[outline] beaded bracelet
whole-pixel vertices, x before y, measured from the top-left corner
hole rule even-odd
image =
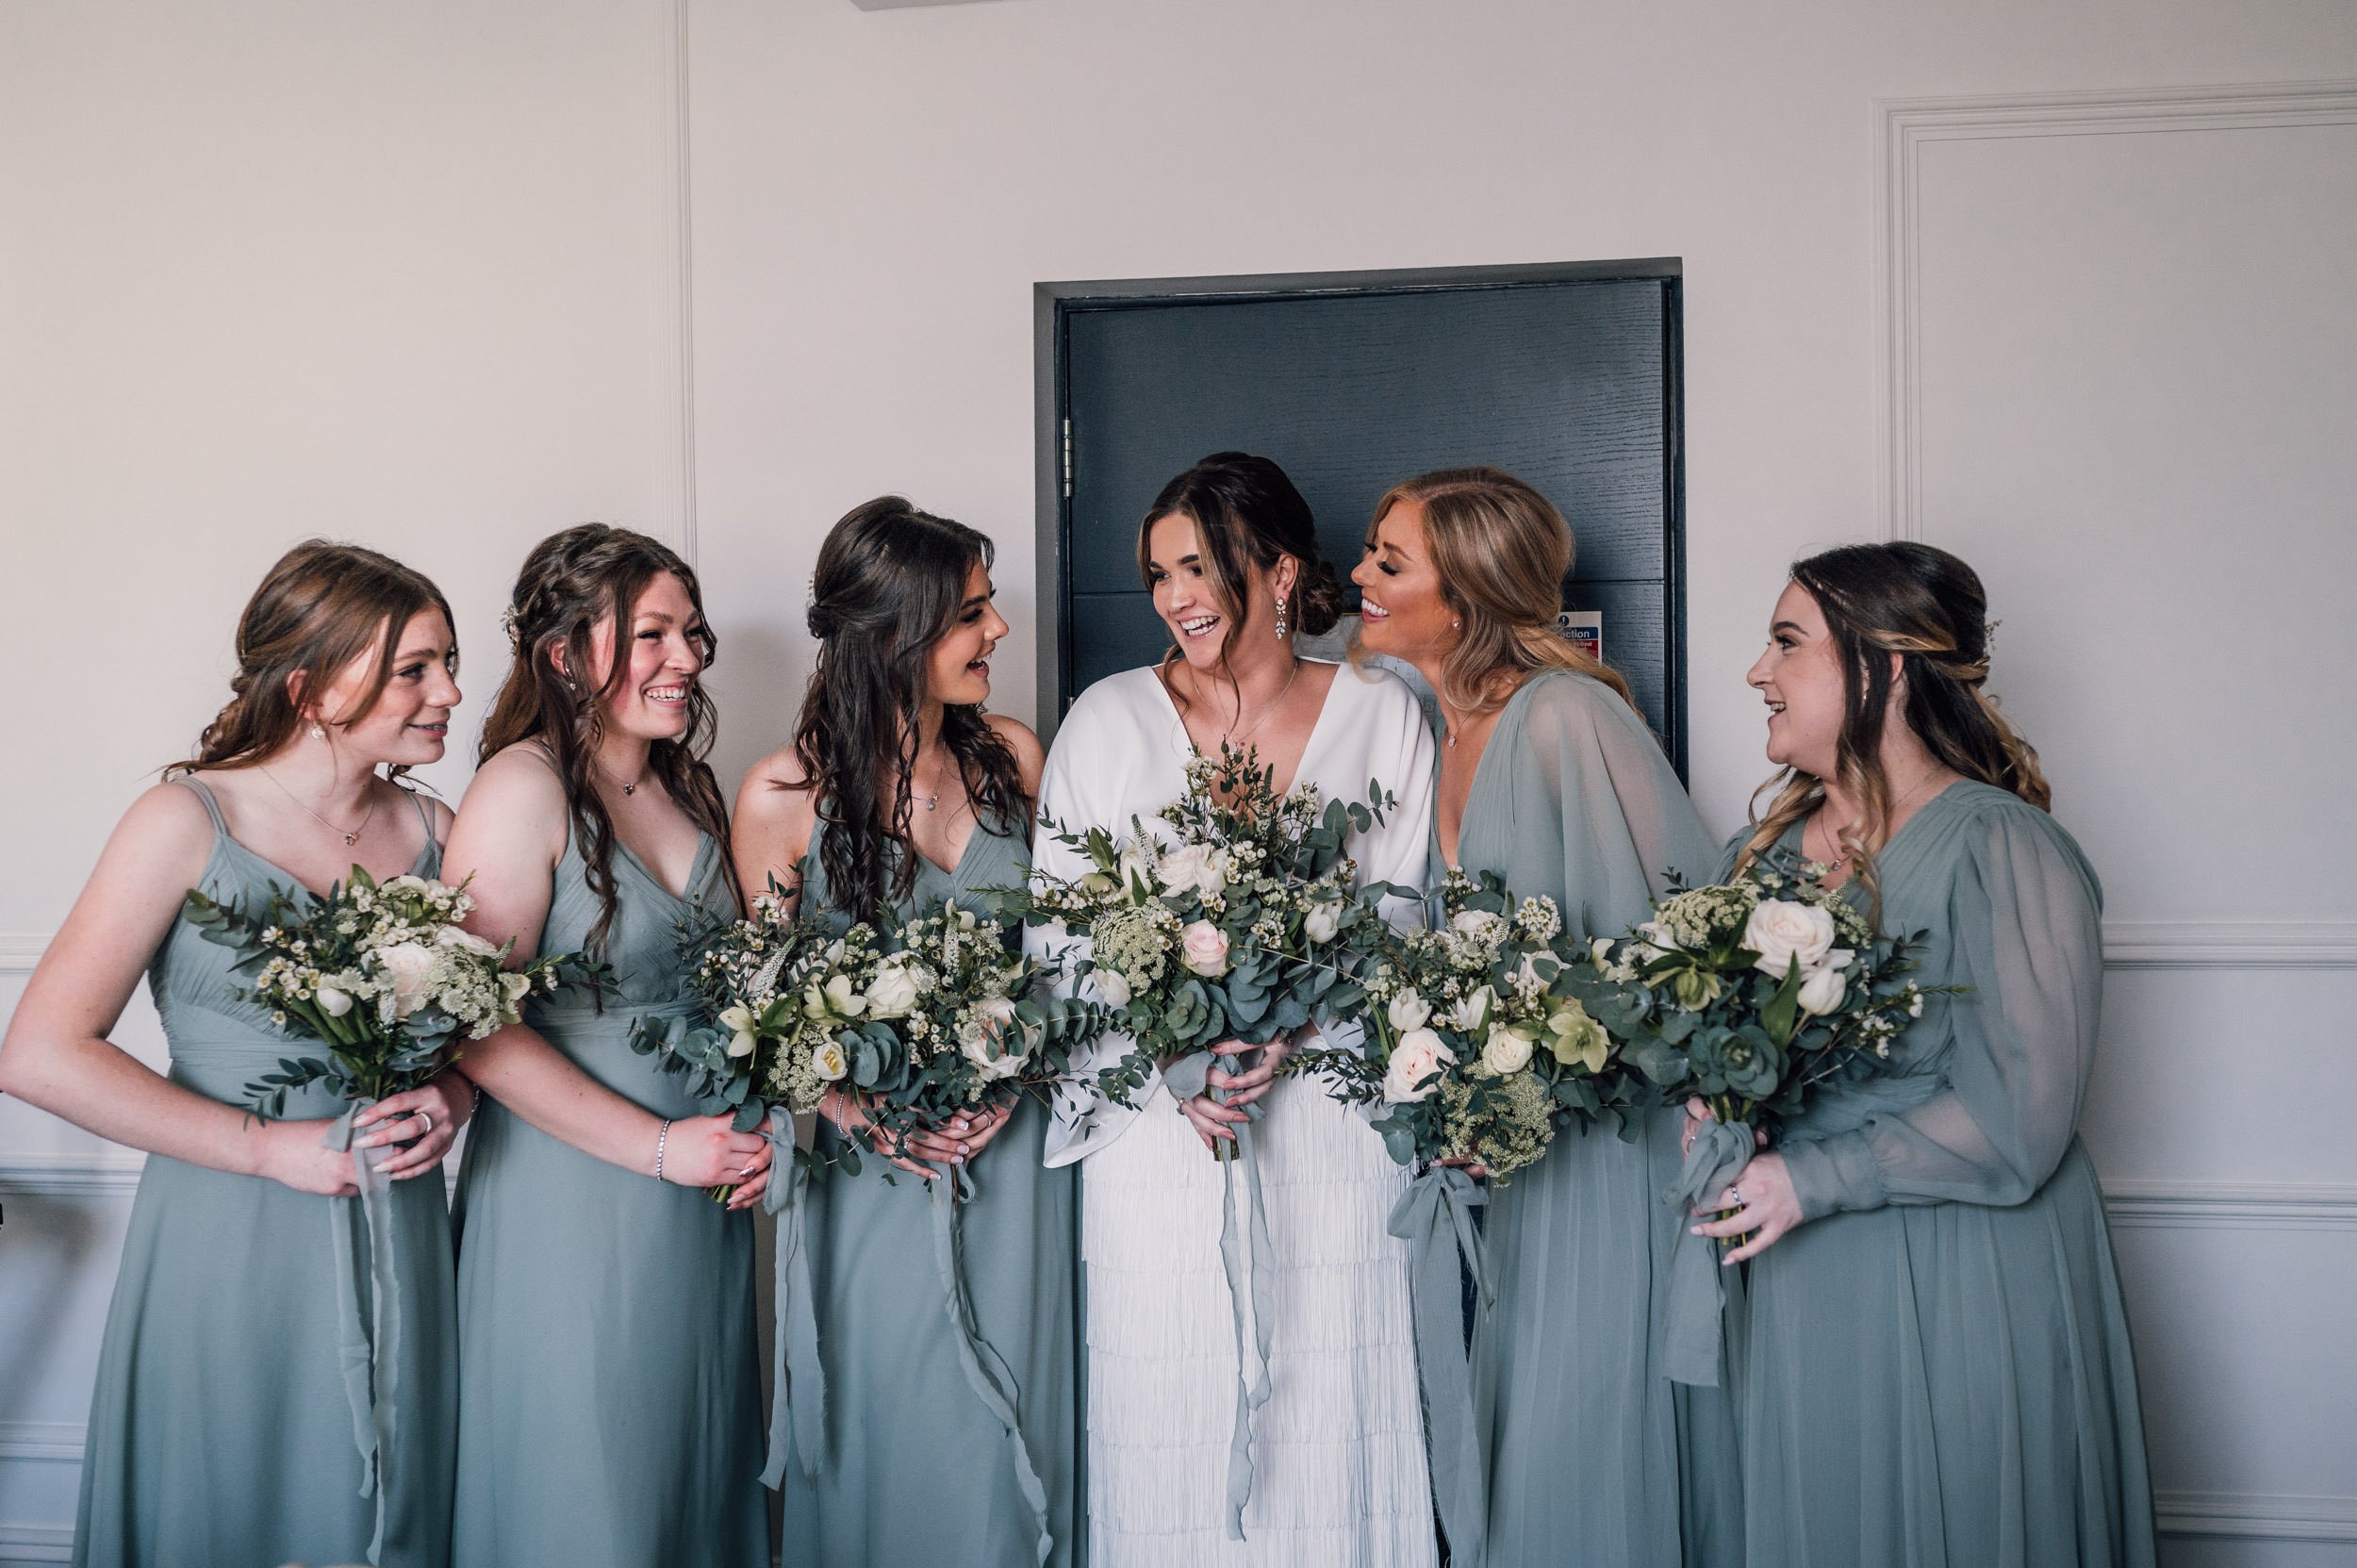
[[[658,1145],[654,1166],[654,1178],[660,1182],[664,1178],[664,1164],[668,1131],[672,1124],[671,1120],[668,1118],[662,1122],[658,1139]]]

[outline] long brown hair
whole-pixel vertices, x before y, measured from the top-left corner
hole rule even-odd
[[[272,567],[244,607],[238,622],[232,698],[203,732],[195,756],[172,764],[167,772],[240,767],[258,762],[291,742],[305,724],[304,701],[315,701],[344,668],[374,649],[375,663],[369,685],[346,712],[317,714],[316,722],[343,728],[371,712],[391,678],[400,639],[412,618],[437,609],[455,631],[448,602],[432,580],[385,554],[358,546],[314,538],[293,547]],[[407,765],[396,765],[388,775],[400,781]]]
[[[1176,514],[1194,521],[1204,578],[1227,622],[1220,650],[1224,669],[1242,629],[1244,595],[1251,568],[1271,572],[1287,554],[1298,562],[1295,580],[1281,607],[1286,619],[1306,635],[1318,635],[1337,624],[1344,600],[1332,568],[1319,554],[1311,509],[1281,468],[1270,459],[1235,451],[1212,454],[1164,485],[1140,523],[1136,553],[1142,578],[1151,586],[1150,536],[1155,522]],[[1164,671],[1182,656],[1174,645],[1161,662]]]
[[[1536,487],[1496,468],[1477,466],[1430,471],[1395,485],[1377,501],[1367,533],[1371,544],[1384,517],[1401,502],[1414,502],[1423,511],[1426,542],[1441,582],[1442,594],[1461,623],[1459,640],[1442,658],[1439,692],[1450,705],[1470,716],[1500,707],[1525,675],[1546,669],[1566,669],[1601,681],[1634,709],[1631,691],[1622,675],[1572,643],[1558,628],[1562,586],[1571,574],[1576,550],[1572,530],[1558,510]]]
[[[837,522],[821,546],[813,581],[807,625],[820,644],[794,740],[806,788],[814,790],[825,823],[819,853],[832,904],[857,920],[876,922],[886,903],[905,902],[914,890],[917,857],[911,835],[912,785],[929,656],[956,620],[972,569],[989,567],[996,552],[988,537],[956,521],[922,512],[902,497],[885,496],[855,508]],[[979,817],[1002,834],[1017,833],[1028,822],[1030,807],[1015,757],[975,704],[944,704],[940,732]],[[898,779],[888,800],[879,787],[888,772]]]
[[[1965,777],[2003,788],[2042,810],[2051,808],[2051,791],[2034,749],[2009,721],[1986,687],[1990,667],[1990,632],[1984,586],[1970,566],[1948,552],[1910,540],[1838,547],[1801,560],[1789,576],[1813,598],[1823,616],[1844,676],[1845,712],[1837,743],[1837,782],[1860,806],[1860,817],[1839,836],[1855,879],[1879,904],[1874,857],[1888,838],[1891,789],[1879,759],[1896,654],[1905,687],[1903,721],[1941,764]],[[1739,872],[1824,801],[1824,781],[1788,767],[1755,791],[1752,834],[1738,860]],[[1758,795],[1776,792],[1765,815],[1757,811]]]
[[[611,863],[615,839],[611,816],[594,786],[591,769],[604,733],[603,704],[628,683],[632,625],[636,600],[651,581],[667,572],[679,580],[696,610],[697,643],[707,672],[717,655],[717,637],[704,619],[698,577],[678,554],[657,540],[628,530],[590,522],[553,535],[533,549],[518,577],[505,616],[514,656],[486,722],[478,754],[479,763],[521,741],[536,739],[546,746],[566,793],[572,834],[602,912],[586,939],[591,951],[602,951],[618,903]],[[715,841],[733,891],[736,891],[724,800],[705,758],[714,737],[717,715],[701,678],[691,684],[688,728],[679,739],[658,740],[650,747],[650,769],[690,819]],[[595,668],[593,635],[601,619],[611,628],[612,665],[602,685],[590,686],[587,673]],[[562,670],[553,655],[561,645],[565,657]]]

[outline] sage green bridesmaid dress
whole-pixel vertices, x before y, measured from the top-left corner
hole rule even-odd
[[[367,1281],[375,1260],[360,1200],[305,1195],[273,1181],[149,1155],[138,1187],[102,1347],[86,1444],[73,1562],[79,1568],[182,1564],[380,1561],[388,1568],[434,1568],[446,1562],[456,1398],[456,1330],[450,1228],[438,1172],[393,1182],[384,1198],[394,1238],[392,1312],[373,1312]],[[177,920],[153,958],[147,976],[170,1048],[172,1081],[221,1102],[245,1105],[244,1086],[306,1044],[275,1026],[231,968],[236,954]],[[255,908],[275,888],[300,890],[298,880],[231,837],[209,787],[185,775],[214,822],[215,842],[198,886],[212,898]],[[381,1434],[381,1488],[371,1497],[342,1349],[355,1330],[375,1344],[374,1414],[364,1425]],[[334,1118],[346,1105],[316,1084],[286,1100],[288,1119]],[[426,805],[418,802],[427,839],[411,871],[433,877],[441,864]],[[339,1229],[353,1263],[338,1281]]]
[[[2101,1000],[2100,885],[2074,841],[2048,814],[1989,784],[1962,781],[1920,808],[1877,857],[1885,932],[1928,933],[1920,981],[1971,989],[1934,999],[1895,1048],[1895,1072],[1828,1090],[1779,1139],[1807,1221],[1750,1263],[1742,1412],[1748,1561],[1757,1568],[2147,1568],[2155,1561],[2153,1508],[2130,1336],[2095,1172],[2075,1132],[2095,1048]]]
[[[865,1153],[857,1176],[832,1169],[811,1181],[806,1227],[825,1394],[823,1451],[812,1456],[790,1444],[785,1470],[783,1564],[895,1568],[1078,1563],[1079,1428],[1076,1169],[1043,1168],[1047,1108],[1025,1097],[1010,1123],[968,1166],[973,1193],[958,1203],[963,1270],[982,1356],[1015,1415],[1021,1448],[972,1383],[936,1264],[932,1185]],[[981,913],[980,890],[1020,885],[1029,868],[1025,841],[977,824],[952,873],[920,858],[907,917],[940,897]],[[829,890],[815,836],[805,865],[802,908],[828,911]],[[1045,1521],[1020,1477],[1027,1462],[1038,1479]],[[839,1148],[839,1134],[821,1119],[822,1149]],[[1052,1547],[1044,1559],[1038,1550],[1043,1527]]]
[[[1474,1396],[1489,1470],[1489,1568],[1663,1568],[1739,1561],[1740,1504],[1732,1405],[1725,1389],[1673,1386],[1663,1374],[1657,1330],[1679,1220],[1661,1196],[1678,1174],[1678,1111],[1647,1114],[1632,1143],[1603,1128],[1559,1135],[1542,1161],[1492,1190],[1485,1233],[1494,1302],[1479,1318],[1473,1347]],[[1716,868],[1720,853],[1644,720],[1603,683],[1572,671],[1534,675],[1508,699],[1476,767],[1460,831],[1459,863],[1470,872],[1496,871],[1518,895],[1554,897],[1570,933],[1616,936],[1646,917],[1671,869],[1696,883]]]
[[[456,1196],[461,1396],[453,1560],[460,1568],[643,1568],[657,1564],[763,1568],[768,1563],[753,1276],[753,1216],[728,1211],[702,1192],[605,1163],[536,1129],[486,1096],[470,1131]],[[735,914],[718,847],[708,835],[698,848],[684,899],[674,895],[618,840],[611,863],[619,900],[602,955],[618,973],[600,1012],[577,991],[529,1002],[526,1021],[591,1079],[660,1117],[695,1115],[684,1081],[627,1045],[634,1020],[685,1013],[677,926],[693,904]],[[557,867],[541,952],[583,951],[600,910],[575,843]]]

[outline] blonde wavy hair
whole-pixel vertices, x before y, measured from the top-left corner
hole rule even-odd
[[[1440,577],[1442,596],[1461,623],[1459,640],[1443,658],[1437,685],[1444,701],[1469,716],[1493,711],[1530,673],[1561,668],[1599,680],[1635,709],[1631,689],[1619,673],[1576,647],[1558,628],[1561,588],[1572,569],[1575,550],[1572,529],[1558,509],[1532,486],[1493,467],[1469,467],[1430,471],[1395,485],[1377,502],[1366,536],[1371,545],[1383,519],[1403,501],[1422,508],[1426,547]],[[1353,658],[1362,652],[1354,636]]]
[[[1880,894],[1874,856],[1887,842],[1893,801],[1879,753],[1894,679],[1905,682],[1902,719],[1940,763],[1965,777],[2003,788],[2041,809],[2051,809],[2051,790],[2034,749],[2008,720],[1986,686],[1990,668],[1990,633],[1984,586],[1970,565],[1946,551],[1909,540],[1838,547],[1801,560],[1789,577],[1811,596],[1824,617],[1845,680],[1845,712],[1837,745],[1837,783],[1861,808],[1858,819],[1838,836],[1854,877],[1878,909]],[[1824,781],[1788,767],[1763,784],[1754,796],[1751,835],[1737,861],[1739,874],[1825,800]],[[1775,791],[1764,815],[1758,810],[1758,797]]]

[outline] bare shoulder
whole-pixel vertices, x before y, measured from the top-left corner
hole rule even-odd
[[[445,847],[459,851],[470,867],[486,859],[508,861],[525,845],[536,845],[552,867],[561,858],[569,831],[569,812],[563,784],[544,751],[529,741],[507,748],[486,761],[470,780]]]
[[[1009,716],[992,714],[986,716],[986,722],[992,731],[1009,749],[1016,762],[1027,794],[1036,796],[1046,762],[1046,751],[1035,733],[1027,725]]]
[[[198,869],[210,854],[215,833],[212,817],[195,790],[179,783],[164,782],[146,788],[128,807],[108,841],[107,853],[160,860],[174,864],[192,862]]]
[[[793,822],[808,823],[816,817],[816,798],[797,748],[788,745],[762,758],[748,768],[735,799],[735,816],[740,825],[749,821],[775,828]]]
[[[456,813],[446,801],[419,788],[404,786],[404,793],[420,805],[426,815],[432,834],[437,843],[446,842]]]

